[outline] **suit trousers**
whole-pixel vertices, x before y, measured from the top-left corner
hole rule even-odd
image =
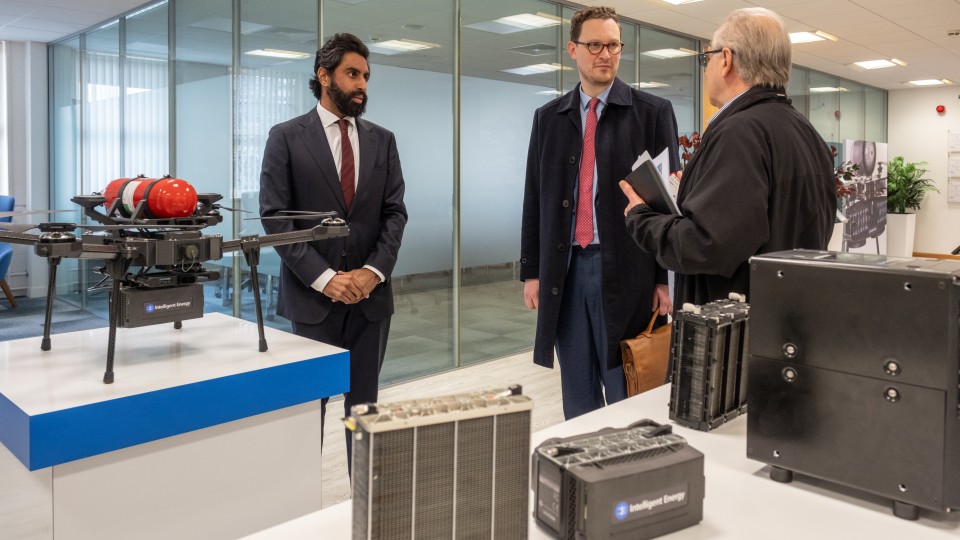
[[[320,324],[309,324],[293,322],[293,333],[297,335],[345,349],[350,350],[350,390],[344,394],[344,416],[348,416],[353,405],[376,402],[378,397],[379,374],[382,367],[390,324],[390,317],[375,321],[368,320],[358,306],[335,303],[332,310]],[[348,472],[352,471],[352,432],[345,429]],[[324,427],[326,408],[329,398],[322,398],[321,403],[321,431]]]
[[[562,397],[564,416],[568,420],[604,406],[606,396],[606,403],[613,403],[626,398],[626,384],[622,366],[607,370],[607,335],[603,308],[601,252],[598,245],[591,245],[586,248],[575,246],[572,251],[566,278],[559,316],[556,349],[561,372]]]

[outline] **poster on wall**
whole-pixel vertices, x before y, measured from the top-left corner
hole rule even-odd
[[[846,184],[848,194],[840,198],[840,211],[846,219],[843,229],[842,251],[885,255],[886,251],[886,231],[887,213],[886,200],[887,178],[887,144],[870,141],[848,139],[844,141],[843,157],[859,167],[854,177]]]

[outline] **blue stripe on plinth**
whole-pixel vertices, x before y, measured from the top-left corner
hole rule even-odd
[[[29,468],[29,416],[0,392],[0,442],[25,465]]]
[[[32,471],[216,425],[342,393],[349,390],[349,352],[343,352],[332,355],[146,393],[35,416],[30,419],[29,461],[17,456]]]

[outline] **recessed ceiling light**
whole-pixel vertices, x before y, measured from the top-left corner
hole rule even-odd
[[[665,2],[674,5],[679,5],[697,2],[701,1],[703,0],[662,0]]]
[[[545,91],[539,91],[535,93],[538,95],[562,95],[562,92],[558,90],[543,90]]]
[[[407,39],[390,40],[365,43],[371,52],[387,55],[393,55],[441,47],[438,44]]]
[[[565,70],[571,70],[572,68],[555,63],[550,64],[542,63],[522,67],[500,70],[500,71],[513,74],[524,75],[540,74],[554,72],[562,69]]]
[[[509,16],[490,21],[484,21],[465,25],[463,27],[502,35],[534,29],[546,28],[556,26],[562,24],[562,19],[554,15],[543,13],[531,14],[533,13],[523,13],[515,15]]]
[[[790,36],[791,43],[796,44],[806,43],[826,40],[833,41],[838,41],[837,37],[825,32],[818,30],[814,31],[807,31],[793,32],[789,34]]]
[[[928,79],[924,80],[920,80],[908,81],[908,84],[919,86],[932,86],[937,85],[952,84],[952,81],[944,79]]]
[[[661,49],[641,52],[641,54],[659,59],[669,59],[697,55],[696,51],[684,48],[680,48],[678,49]]]
[[[245,52],[247,55],[271,57],[286,59],[293,59],[295,60],[311,58],[315,54],[292,51],[273,49],[258,49]]]
[[[195,28],[199,28],[213,30],[223,32],[233,32],[233,24],[231,19],[223,17],[213,17],[189,24],[188,26]],[[272,26],[245,21],[241,21],[240,32],[243,35],[248,35],[263,31],[272,28]]]
[[[847,92],[848,90],[842,87],[811,87],[809,91],[812,93],[821,93],[842,92]]]
[[[648,82],[630,83],[630,87],[631,86],[635,88],[656,88],[669,87],[670,85],[666,83],[659,82],[653,81]]]
[[[524,29],[530,29],[551,27],[561,24],[560,18],[555,16],[540,13],[536,14],[524,13],[500,18],[495,21],[501,23],[518,27]]]
[[[858,66],[863,69],[868,70],[885,68],[892,67],[898,65],[886,59],[879,59],[877,60],[870,60],[866,61],[854,62],[853,65]]]
[[[822,41],[826,38],[819,36],[812,32],[803,31],[801,32],[793,32],[789,34],[791,43],[796,44],[814,42],[818,41]]]

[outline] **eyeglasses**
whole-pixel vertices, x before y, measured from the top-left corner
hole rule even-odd
[[[703,69],[707,66],[710,54],[720,53],[724,50],[722,49],[713,50],[705,51],[697,55],[699,64]],[[731,55],[735,52],[730,49]]]
[[[605,47],[612,56],[620,53],[623,47],[623,43],[618,41],[607,43],[606,44],[598,42],[586,42],[572,41],[576,44],[585,46],[587,48],[588,52],[594,55],[600,54]]]

